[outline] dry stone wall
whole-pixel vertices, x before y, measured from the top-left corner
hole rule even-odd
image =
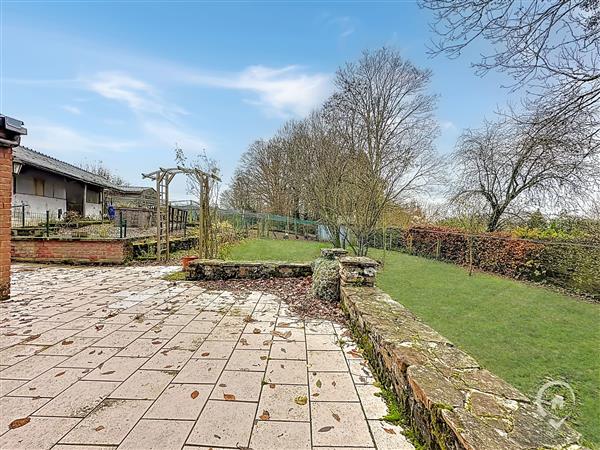
[[[307,263],[265,262],[254,262],[211,260],[196,260],[191,262],[185,272],[187,280],[212,280],[245,279],[282,278],[295,277],[301,277],[310,276],[312,272],[311,265]]]
[[[455,347],[450,341],[422,322],[407,309],[371,284],[376,263],[366,259],[340,258],[342,276],[341,297],[342,305],[349,316],[355,336],[365,351],[380,380],[394,391],[405,411],[410,425],[427,447],[433,449],[500,450],[577,449],[580,435],[566,425],[556,429],[538,413],[537,407],[530,399],[508,383],[481,367],[472,357]]]

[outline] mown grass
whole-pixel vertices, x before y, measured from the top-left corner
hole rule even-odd
[[[386,252],[385,266],[378,276],[378,286],[464,350],[476,358],[482,365],[533,397],[548,379],[565,381],[573,387],[577,398],[576,416],[569,422],[584,435],[586,444],[594,448],[600,448],[600,305],[588,303],[547,289],[484,273],[474,273],[471,277],[463,267],[395,252]],[[247,240],[233,248],[230,258],[240,260],[270,260],[307,261],[313,259],[326,244],[301,241]],[[374,250],[371,256],[379,259],[383,257],[382,251]]]
[[[232,247],[229,259],[242,261],[271,260],[297,262],[311,261],[320,255],[320,248],[330,247],[330,244],[301,240],[280,240],[258,239],[247,239]]]

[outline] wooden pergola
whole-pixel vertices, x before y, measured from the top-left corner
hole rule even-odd
[[[208,242],[210,227],[209,194],[210,196],[209,181],[212,180],[220,182],[221,180],[217,175],[205,172],[196,168],[188,168],[180,166],[172,168],[162,168],[150,173],[142,174],[143,178],[147,178],[156,181],[156,231],[157,243],[156,258],[160,261],[164,252],[167,261],[170,253],[169,200],[169,185],[176,175],[180,174],[184,174],[188,176],[194,176],[200,188],[199,199],[200,210],[199,212],[200,232],[198,238],[198,247],[201,258],[207,256]]]

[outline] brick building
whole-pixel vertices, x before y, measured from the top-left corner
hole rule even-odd
[[[0,114],[0,300],[7,298],[10,294],[10,274],[11,252],[11,213],[13,182],[13,166],[12,149],[20,144],[21,135],[27,134],[27,130],[23,127],[23,122]]]

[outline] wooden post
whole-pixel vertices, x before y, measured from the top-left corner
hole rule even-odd
[[[156,220],[156,227],[157,231],[156,234],[157,238],[156,249],[156,257],[157,261],[160,261],[161,233],[161,221],[160,217],[161,213],[161,197],[160,193],[161,187],[161,176],[157,173],[156,180],[156,206],[155,210]]]
[[[172,179],[173,175],[166,174],[165,191],[165,200],[166,216],[165,239],[166,240],[165,247],[165,253],[166,255],[165,260],[168,260],[170,256],[170,216],[169,193],[169,184]]]

